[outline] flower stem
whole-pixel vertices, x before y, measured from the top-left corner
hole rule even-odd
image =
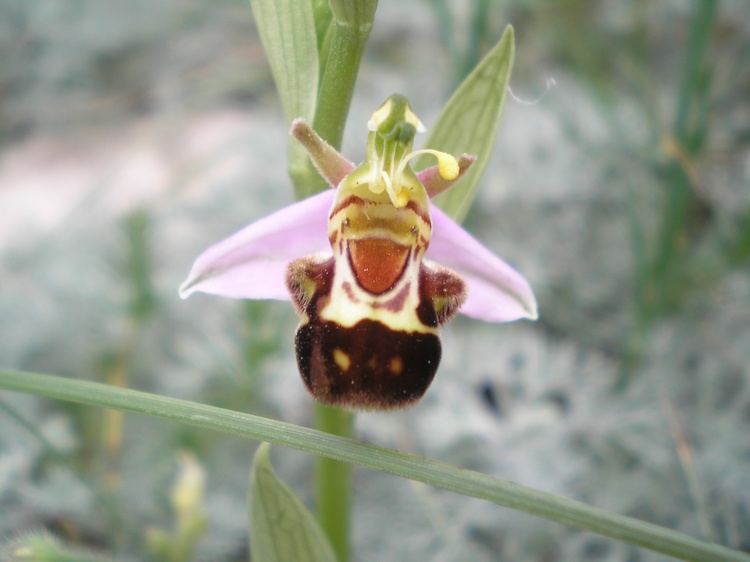
[[[351,488],[351,465],[323,457],[316,457],[315,488],[318,520],[329,539],[339,562],[346,562],[349,557],[349,543],[352,497]],[[344,437],[352,437],[355,417],[354,413],[337,408],[328,407],[321,404],[315,404],[315,426],[318,430]]]
[[[345,125],[362,55],[368,40],[378,0],[359,0],[352,2],[348,1],[331,3],[333,18],[331,25],[330,38],[318,93],[318,100],[313,126],[314,130],[335,149],[340,149]],[[316,457],[315,488],[318,519],[332,546],[339,562],[346,562],[349,558],[349,542],[352,496],[351,489],[352,481],[350,464],[323,457]],[[318,430],[343,437],[352,437],[355,417],[353,412],[315,404],[315,426]],[[320,183],[312,183],[305,186],[297,185],[298,197],[304,197],[327,188],[321,177]]]
[[[313,121],[313,129],[327,142],[337,150],[341,147],[343,133],[362,56],[369,37],[374,14],[374,9],[362,11],[363,19],[358,21],[340,19],[335,13],[330,31],[330,41],[319,87],[315,117]],[[298,172],[299,177],[304,178],[305,182],[295,181],[298,198],[303,198],[326,189],[326,183],[313,169],[312,163],[308,161],[307,165],[310,170]]]
[[[360,25],[334,20],[332,30],[330,49],[321,81],[315,118],[313,126],[320,136],[335,148],[339,148],[342,141],[344,127],[349,108],[361,58],[369,36],[370,26]]]

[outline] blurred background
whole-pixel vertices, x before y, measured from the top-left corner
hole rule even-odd
[[[750,551],[750,14],[750,4],[740,0],[506,0],[381,0],[347,126],[343,152],[354,161],[362,160],[367,118],[391,92],[405,93],[428,129],[447,97],[510,23],[516,28],[516,60],[498,141],[466,227],[526,275],[539,298],[540,321],[495,325],[459,318],[444,329],[442,368],[422,403],[404,413],[359,415],[357,435],[367,441],[449,462]],[[297,373],[291,344],[297,319],[288,303],[233,301],[200,294],[182,302],[176,292],[196,256],[209,245],[294,198],[286,172],[286,128],[249,6],[241,1],[0,0],[0,366],[100,381],[311,425],[311,404]],[[0,393],[0,538],[45,528],[68,543],[100,549],[122,560],[160,560],[154,537],[176,525],[170,493],[185,466],[201,467],[207,479],[201,501],[208,523],[183,560],[247,560],[245,488],[255,443],[153,420],[10,393]],[[502,508],[386,475],[356,470],[354,560],[657,561],[664,557]],[[274,464],[280,476],[310,505],[313,458],[303,453],[274,449]]]

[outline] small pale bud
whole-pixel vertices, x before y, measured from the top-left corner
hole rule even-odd
[[[205,472],[193,454],[185,452],[180,456],[180,469],[177,480],[172,492],[171,498],[175,511],[180,517],[191,513],[199,509],[203,500],[205,485]]]

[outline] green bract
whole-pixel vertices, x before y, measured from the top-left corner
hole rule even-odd
[[[452,154],[468,153],[477,156],[477,162],[467,173],[460,185],[435,199],[436,204],[455,220],[460,223],[466,215],[476,194],[479,181],[489,160],[490,154],[495,142],[504,104],[514,57],[514,32],[512,27],[508,26],[497,44],[464,81],[445,106],[430,130],[425,146],[434,149]],[[427,165],[427,160],[414,164],[417,170]]]
[[[307,508],[286,485],[277,478],[270,463],[270,444],[264,443],[257,449],[251,473],[249,493],[250,545],[252,560],[267,562],[335,562],[335,557],[330,545],[317,521]]]

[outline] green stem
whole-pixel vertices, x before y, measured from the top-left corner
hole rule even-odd
[[[370,33],[371,24],[356,24],[333,20],[330,48],[323,73],[319,90],[317,107],[313,127],[320,136],[336,149],[340,149],[345,124],[349,109],[361,59]]]
[[[93,382],[27,372],[18,372],[0,368],[0,389],[24,392],[69,401],[147,415],[192,426],[236,435],[308,452],[325,457],[407,478],[545,518],[656,551],[682,560],[728,562],[750,562],[750,554],[693,538],[688,535],[629,517],[613,514],[586,504],[534,490],[469,470],[460,469],[441,462],[423,458],[282,422],[206,405]]]
[[[337,150],[341,147],[344,129],[361,60],[370,32],[377,2],[370,1],[341,6],[333,10],[334,16],[327,38],[325,65],[322,73],[313,127],[319,135]],[[319,456],[316,463],[315,486],[318,518],[335,551],[339,562],[346,562],[349,558],[349,535],[351,515],[352,487],[351,465]],[[315,427],[322,431],[344,437],[351,437],[353,433],[354,413],[315,404]],[[303,187],[307,195],[326,189],[325,183],[319,175],[317,180]]]
[[[372,24],[357,24],[340,21],[334,18],[329,33],[328,53],[320,84],[315,117],[313,121],[313,129],[334,148],[340,150],[344,129],[362,56],[367,42]],[[315,170],[310,160],[306,158],[305,167],[297,163],[290,171],[293,178],[298,199],[304,198],[324,190],[328,187],[323,179]]]
[[[350,464],[323,457],[316,457],[315,495],[316,494],[318,520],[329,539],[339,562],[345,562],[349,557],[349,544],[352,498],[352,468]],[[353,437],[355,413],[315,403],[315,427],[321,431],[348,438]]]

